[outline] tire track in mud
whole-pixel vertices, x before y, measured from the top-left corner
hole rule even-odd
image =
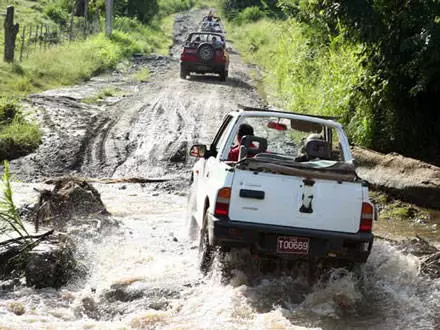
[[[179,64],[175,57],[179,54],[181,45],[188,31],[193,30],[202,16],[201,11],[192,11],[176,17],[174,45],[171,51],[174,57],[136,57],[136,69],[149,68],[153,73],[147,84],[137,84],[132,94],[116,101],[93,105],[85,104],[82,99],[105,88],[122,88],[126,85],[132,87],[133,81],[124,81],[125,77],[119,73],[85,83],[81,85],[45,92],[30,97],[31,108],[36,112],[40,122],[46,132],[42,144],[36,153],[12,162],[11,167],[15,174],[23,181],[34,181],[48,176],[69,175],[80,175],[92,177],[127,176],[137,176],[152,177],[163,176],[186,180],[193,161],[186,157],[190,144],[198,142],[208,144],[214,135],[224,114],[236,108],[237,104],[248,104],[256,106],[262,103],[253,87],[249,84],[248,67],[243,64],[238,54],[231,54],[230,78],[224,83],[216,76],[192,76],[188,81],[179,78]]]

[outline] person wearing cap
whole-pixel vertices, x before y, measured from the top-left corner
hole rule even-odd
[[[241,141],[242,137],[247,136],[253,136],[254,134],[254,130],[252,126],[248,124],[244,123],[239,126],[239,128],[236,139],[236,145],[233,146],[230,151],[228,155],[228,161],[238,161],[238,159],[240,148]],[[251,144],[252,148],[253,147],[255,145]]]

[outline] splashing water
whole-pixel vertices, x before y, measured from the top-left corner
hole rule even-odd
[[[416,257],[403,254],[389,243],[377,240],[368,262],[355,272],[334,268],[326,278],[311,286],[300,268],[267,273],[259,271],[260,264],[248,255],[238,257],[232,253],[224,261],[230,266],[226,277],[221,263],[216,262],[212,273],[205,277],[198,271],[198,244],[188,238],[186,218],[187,198],[173,195],[159,196],[152,194],[143,197],[144,204],[125,205],[124,210],[131,207],[131,212],[118,219],[122,226],[100,240],[85,240],[81,243],[87,250],[85,262],[90,270],[88,278],[68,285],[59,290],[22,288],[11,291],[0,291],[0,326],[15,329],[53,329],[78,328],[117,329],[124,328],[147,329],[299,329],[303,328],[346,329],[433,329],[438,327],[436,313],[440,299],[438,283],[418,276],[419,261]],[[21,305],[25,310],[23,315],[15,315],[12,303]],[[117,204],[112,211],[117,215]]]

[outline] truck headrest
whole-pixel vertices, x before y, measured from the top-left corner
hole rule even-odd
[[[325,160],[330,160],[331,158],[331,150],[330,145],[327,141],[319,139],[311,139],[306,141],[305,150],[307,156],[309,160],[315,159],[317,158]]]
[[[265,152],[267,149],[267,139],[251,135],[247,135],[242,137],[239,155],[239,160],[243,159],[247,157],[252,157],[259,153]]]

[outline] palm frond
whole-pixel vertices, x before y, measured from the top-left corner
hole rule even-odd
[[[4,163],[4,171],[2,183],[2,195],[0,198],[0,234],[4,234],[13,233],[17,234],[21,237],[29,236],[18,211],[13,200],[13,193],[11,185],[10,178],[9,164],[6,160]]]

